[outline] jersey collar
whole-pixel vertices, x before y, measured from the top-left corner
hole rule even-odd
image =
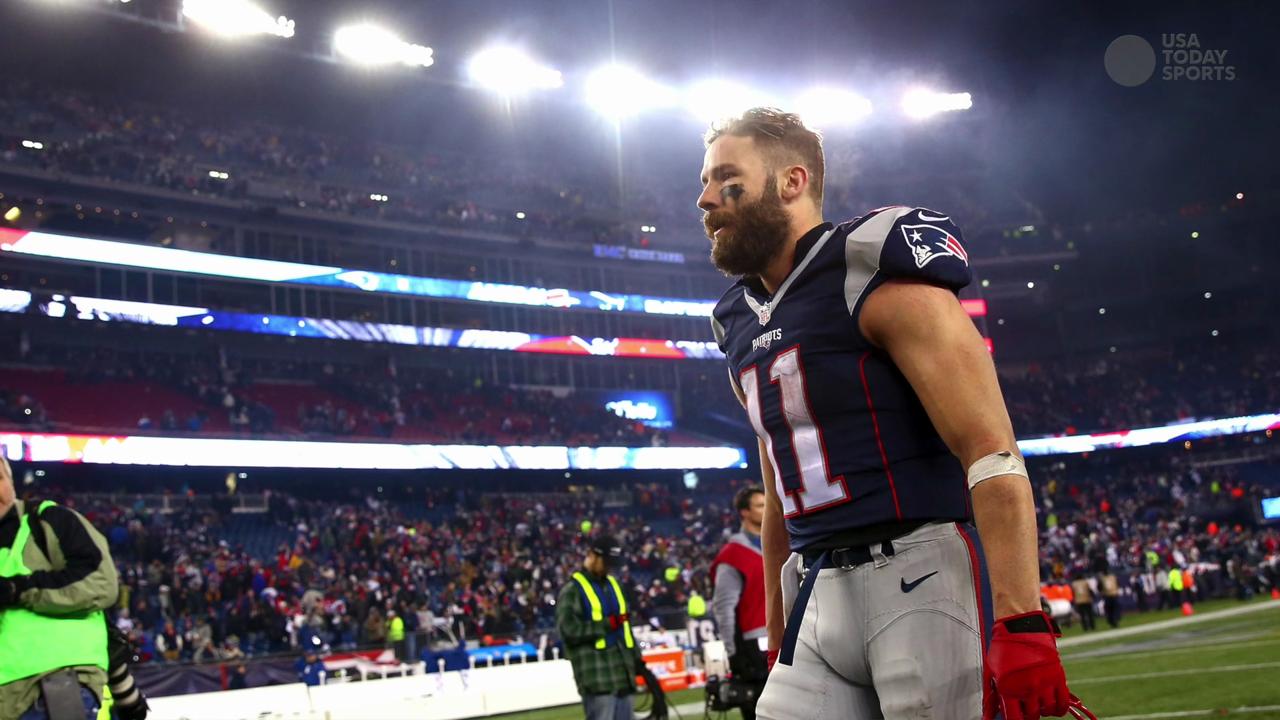
[[[759,276],[745,276],[739,280],[746,302],[756,314],[762,326],[768,325],[773,310],[778,305],[797,276],[806,268],[834,230],[834,224],[824,222],[809,231],[797,241],[793,256],[793,268],[789,274],[773,295],[769,296]]]

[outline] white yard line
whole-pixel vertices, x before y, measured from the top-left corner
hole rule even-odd
[[[1280,662],[1261,663],[1211,667],[1203,668],[1191,668],[1124,675],[1120,675],[1078,679],[1072,678],[1070,682],[1072,686],[1088,684],[1095,684],[1163,677],[1229,672],[1235,672],[1280,667]]]
[[[1240,607],[1208,612],[1187,617],[1182,617],[1131,627],[1099,632],[1060,640],[1057,644],[1059,648],[1067,648],[1174,628],[1184,627],[1209,621],[1245,615],[1268,610],[1280,610],[1280,602],[1267,601]]]
[[[1184,644],[1151,648],[1144,647],[1118,652],[1108,652],[1104,649],[1093,651],[1062,654],[1062,661],[1067,662],[1088,660],[1092,662],[1113,659],[1131,661],[1130,655],[1137,654],[1157,654],[1161,656],[1193,652],[1215,652],[1221,650],[1234,650],[1240,648],[1280,644],[1280,638],[1275,639],[1251,641],[1207,643],[1201,645],[1191,644]]]
[[[1253,713],[1280,711],[1280,705],[1270,705],[1268,706],[1251,706],[1225,709],[1221,708],[1186,711],[1178,711],[1118,716],[1112,716],[1106,720],[1153,720],[1170,718],[1198,717],[1211,715],[1217,717]]]

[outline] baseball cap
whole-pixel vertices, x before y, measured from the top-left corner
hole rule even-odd
[[[600,555],[610,564],[616,563],[622,559],[622,549],[620,545],[613,536],[601,534],[596,536],[590,540],[589,545],[590,550]]]

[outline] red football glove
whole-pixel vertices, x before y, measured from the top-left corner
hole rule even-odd
[[[778,659],[780,653],[780,649],[768,649],[766,653],[767,670],[771,672]]]
[[[1068,689],[1064,672],[1054,638],[1060,634],[1049,617],[1042,610],[1003,618],[996,622],[988,650],[984,672],[984,695],[983,720],[994,720],[1000,712],[1005,720],[1038,720],[1043,716],[1062,716],[1070,713],[1077,718],[1096,718]]]
[[[617,631],[623,628],[624,624],[629,620],[629,614],[621,614],[619,615],[608,615],[607,620],[611,631]]]

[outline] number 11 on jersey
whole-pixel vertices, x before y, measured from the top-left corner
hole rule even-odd
[[[790,434],[790,448],[789,457],[779,458],[772,435],[764,426],[757,366],[751,366],[740,374],[739,382],[744,394],[750,422],[758,436],[764,439],[768,458],[774,472],[777,491],[782,503],[785,518],[810,512],[847,501],[849,497],[843,477],[831,477],[821,430],[814,421],[811,411],[799,346],[794,346],[779,354],[769,366],[769,382],[779,385],[780,409]],[[787,489],[780,459],[794,464],[798,472],[800,488]]]

